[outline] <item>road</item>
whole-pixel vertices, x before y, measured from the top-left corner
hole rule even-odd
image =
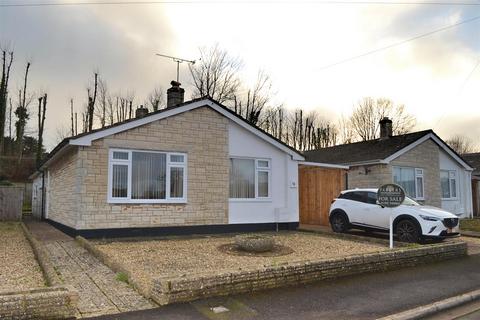
[[[372,319],[427,304],[477,289],[480,282],[480,254],[475,254],[464,258],[410,268],[380,273],[368,274],[295,287],[281,288],[262,292],[237,295],[229,297],[206,299],[190,303],[173,305],[155,309],[100,317],[94,319],[123,319],[136,320],[159,319],[303,319]],[[210,308],[222,306],[230,310],[222,313],[213,313]]]

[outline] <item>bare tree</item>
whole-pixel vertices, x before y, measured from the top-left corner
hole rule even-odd
[[[16,125],[15,123],[16,129],[16,148],[20,158],[21,158],[22,154],[23,147],[23,143],[26,123],[29,117],[28,110],[28,105],[31,99],[29,97],[27,100],[27,92],[28,74],[30,67],[30,62],[27,62],[24,77],[23,91],[19,89],[19,101],[17,109],[15,110],[15,114],[17,118]]]
[[[242,64],[238,58],[231,57],[226,50],[221,49],[218,45],[208,48],[200,48],[201,60],[197,63],[193,65],[189,65],[194,87],[194,92],[192,96],[194,98],[205,96],[209,96],[217,101],[221,103],[225,103],[233,101],[236,94],[240,86],[240,82],[238,74]]]
[[[71,136],[74,136],[76,131],[75,129],[76,123],[74,125],[74,107],[73,98],[71,98],[70,101],[70,108],[71,126]],[[76,118],[75,121],[76,122]],[[76,114],[75,115],[76,117]]]
[[[338,121],[338,137],[339,141],[337,141],[341,144],[346,144],[354,142],[355,138],[355,133],[354,129],[353,129],[349,118],[346,118],[343,114]]]
[[[463,154],[475,152],[476,150],[475,146],[473,145],[472,141],[465,136],[459,135],[455,135],[450,138],[450,139],[446,140],[446,143],[454,150],[459,154]]]
[[[102,128],[104,128],[106,124],[107,111],[108,105],[108,91],[106,81],[100,78],[98,81],[98,102],[95,106],[95,115],[98,119]]]
[[[66,138],[69,137],[70,131],[68,127],[64,125],[61,125],[57,127],[55,133],[55,144],[58,144]]]
[[[47,96],[46,92],[42,97],[38,98],[38,141],[37,139],[38,144],[36,158],[37,166],[39,166],[42,158],[43,145],[43,141],[44,125],[46,116]]]
[[[349,123],[351,124],[353,130],[359,138],[359,139],[364,141],[374,139],[379,136],[379,122],[382,118],[387,117],[391,118],[393,122],[393,134],[395,135],[410,132],[416,124],[415,118],[411,114],[406,113],[404,105],[400,105],[394,104],[391,100],[383,98],[376,99],[368,97],[361,100],[356,107],[351,115]]]
[[[263,71],[259,71],[256,82],[253,89],[248,89],[247,94],[243,97],[238,97],[235,93],[234,98],[234,103],[233,108],[236,113],[244,117],[245,119],[253,124],[257,124],[260,118],[263,109],[267,107],[271,99],[271,92],[272,84],[269,76]]]
[[[146,107],[150,106],[151,108],[154,112],[165,107],[165,100],[163,90],[161,87],[156,87],[148,96],[147,98],[148,102],[144,104]]]
[[[0,82],[0,155],[3,154],[4,142],[5,132],[6,116],[8,96],[8,88],[11,66],[13,62],[13,51],[7,52],[7,50],[2,50],[2,74]]]
[[[98,73],[94,72],[94,82],[93,95],[91,95],[90,89],[87,89],[88,97],[88,103],[87,114],[86,118],[88,125],[88,129],[89,133],[93,129],[94,115],[95,105],[97,97],[98,81]]]

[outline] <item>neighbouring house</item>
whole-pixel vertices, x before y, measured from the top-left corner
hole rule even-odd
[[[472,173],[472,188],[473,210],[473,215],[478,217],[480,214],[480,153],[470,153],[468,154],[463,154],[462,157],[475,169]]]
[[[443,208],[461,217],[472,217],[472,193],[471,176],[473,168],[431,130],[417,132],[394,136],[392,134],[392,120],[385,118],[380,121],[380,138],[372,140],[347,144],[305,152],[306,161],[330,163],[349,166],[347,188],[376,188],[385,183],[396,183],[402,186],[409,196],[421,203]]]
[[[64,139],[52,152],[36,173],[32,177],[34,181],[33,204],[35,216],[45,219],[66,233],[91,237],[149,235],[168,233],[194,233],[273,229],[277,227],[288,229],[296,228],[299,221],[298,182],[298,163],[304,160],[303,155],[245,120],[227,108],[209,98],[204,98],[183,102],[184,91],[177,82],[172,82],[172,86],[167,92],[167,108],[150,113],[144,108],[137,109],[137,117],[105,128]]]

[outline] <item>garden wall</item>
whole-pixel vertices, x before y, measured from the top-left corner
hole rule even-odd
[[[405,248],[389,251],[357,255],[341,258],[313,261],[307,261],[279,266],[273,266],[257,270],[228,272],[216,275],[202,275],[173,278],[154,278],[150,294],[150,298],[161,305],[188,301],[208,297],[234,294],[300,284],[368,272],[382,271],[460,257],[467,254],[467,245],[463,241],[438,244],[421,246],[417,248]]]
[[[75,307],[77,303],[78,297],[77,293],[66,287],[52,287],[22,291],[8,292],[0,292],[0,319],[66,319],[75,317]]]

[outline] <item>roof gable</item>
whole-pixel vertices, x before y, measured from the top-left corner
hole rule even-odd
[[[182,113],[202,107],[209,107],[234,122],[238,125],[288,154],[295,160],[304,160],[304,157],[297,151],[249,122],[226,107],[210,98],[202,98],[186,102],[182,104],[173,107],[160,110],[152,113],[142,118],[136,119],[132,119],[104,128],[95,130],[91,132],[78,135],[64,140],[52,151],[52,155],[62,148],[66,145],[81,146],[90,146],[93,141],[118,133],[128,130]]]
[[[429,139],[433,140],[439,147],[467,170],[473,170],[469,164],[465,161],[439,137],[431,130],[426,130],[402,135],[394,136],[387,139],[377,139],[338,146],[305,152],[306,161],[319,162],[324,162],[348,165],[355,165],[379,163],[389,163],[395,159]]]

